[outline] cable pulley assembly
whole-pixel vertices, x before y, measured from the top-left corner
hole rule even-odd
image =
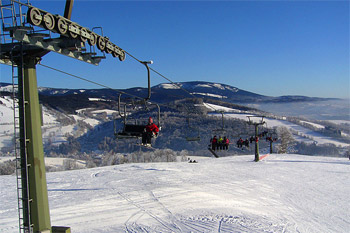
[[[87,28],[83,27],[76,23],[62,16],[58,15],[54,15],[50,13],[35,7],[28,7],[27,18],[28,22],[34,26],[42,27],[43,28],[66,37],[69,37],[75,39],[79,39],[84,43],[87,41],[90,46],[96,45],[101,52],[105,52],[112,55],[114,57],[118,57],[120,61],[125,61],[125,51],[116,45],[111,42],[108,37],[101,36],[92,31]]]

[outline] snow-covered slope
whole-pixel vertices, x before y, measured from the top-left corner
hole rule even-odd
[[[75,115],[71,114],[69,115],[44,106],[43,109],[43,120],[44,124],[42,128],[43,137],[44,143],[49,142],[55,144],[59,144],[66,141],[68,135],[73,135],[76,137],[80,136],[88,131],[88,127],[92,128],[109,118],[113,118],[112,114],[116,112],[108,109],[91,110],[87,109],[82,109]],[[13,99],[9,96],[2,96],[0,99],[0,148],[8,147],[10,152],[13,147],[13,136],[14,128],[13,124],[14,120],[13,111]],[[97,116],[104,113],[105,117]]]
[[[346,158],[311,157],[300,155],[283,155],[273,154],[257,163],[253,161],[254,155],[219,158],[195,158],[199,163],[178,162],[173,163],[128,164],[106,167],[71,171],[48,173],[47,178],[52,225],[70,226],[73,232],[246,232],[348,232],[350,228],[350,203],[348,199],[350,191],[350,161]],[[18,232],[16,192],[16,178],[12,176],[0,176],[0,232]]]
[[[293,133],[296,140],[311,143],[323,144],[327,144],[327,143],[342,147],[349,147],[350,144],[341,142],[331,137],[325,136],[319,133],[304,127],[288,121],[284,117],[280,117],[280,119],[276,119],[265,117],[264,120],[266,122],[265,126],[271,129],[275,127],[283,126],[286,127]],[[212,104],[204,103],[205,106],[212,111],[214,110],[221,111],[225,112],[224,117],[231,118],[239,119],[247,121],[248,120],[247,116],[251,116],[255,114],[253,114],[233,109]],[[324,128],[324,126],[317,124],[311,122],[301,121],[301,123],[308,124],[312,125],[317,128]],[[221,116],[221,114],[217,113],[212,113],[211,115]]]
[[[13,123],[14,118],[13,115],[13,99],[7,96],[3,96],[5,97],[0,97],[0,148],[3,148],[10,145],[12,143],[13,133],[14,128]]]

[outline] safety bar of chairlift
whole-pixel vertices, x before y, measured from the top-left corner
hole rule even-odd
[[[127,104],[124,105],[124,115],[122,114],[120,110],[121,102],[121,95],[120,93],[118,100],[118,112],[121,118],[124,118],[125,123],[126,121],[126,116],[127,118],[126,109]],[[144,103],[147,108],[147,103],[151,105],[153,105],[157,106],[158,112],[158,117],[157,115],[158,121],[158,127],[160,127],[161,126],[160,121],[160,107],[159,105],[154,103],[150,103],[146,101]]]
[[[147,104],[154,105],[157,107],[158,111],[157,117],[158,119],[157,118],[158,122],[157,121],[158,125],[157,125],[160,131],[161,127],[160,114],[160,106],[158,104],[154,103],[149,103]]]
[[[121,95],[123,94],[119,94],[118,101],[118,113],[120,117],[126,119],[126,109],[125,109],[124,108],[124,110],[124,114],[123,116],[120,110],[121,108]],[[126,106],[129,105],[135,106],[135,104],[133,101],[132,104],[126,104],[125,103],[124,107],[125,108],[126,108]]]
[[[157,119],[157,124],[158,122],[157,126],[159,127],[159,130],[161,126],[160,113],[160,106],[158,104],[154,103],[149,103],[147,104],[154,105],[156,106],[158,110]],[[124,127],[125,129],[127,115],[126,110],[126,106],[127,106],[125,103],[124,108],[124,114],[123,116],[120,112],[120,101],[118,104],[118,108],[119,114],[123,119],[124,117]]]
[[[119,94],[118,101],[118,112],[121,118],[124,118],[124,129],[125,127],[127,114],[126,113],[126,103],[124,106],[124,114],[123,116],[120,110],[120,107],[121,103],[120,105],[121,100],[120,102],[121,98],[121,94]]]
[[[125,104],[124,107],[124,114],[123,116],[120,110],[121,108],[121,95],[123,94],[119,94],[118,101],[118,112],[121,118],[126,118],[126,109],[125,109],[127,105],[134,105],[134,103],[130,104]]]
[[[222,117],[222,128],[220,129],[216,129],[217,131],[221,130],[224,131],[225,130],[224,127],[224,111],[216,111],[220,113],[221,113]]]

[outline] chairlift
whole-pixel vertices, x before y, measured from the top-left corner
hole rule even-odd
[[[212,130],[214,135],[225,135],[227,134],[227,130],[225,129],[224,122],[224,112],[222,111],[218,112],[221,113],[222,117],[222,124],[221,128],[217,128]]]
[[[118,131],[117,126],[117,120],[115,120],[114,129],[115,135],[117,139],[124,139],[141,138],[143,133],[144,133],[146,124],[145,123],[141,124],[136,120],[132,123],[128,118],[131,113],[127,113],[127,106],[133,106],[135,110],[137,106],[143,106],[145,111],[146,110],[151,113],[150,106],[156,106],[157,120],[155,123],[158,127],[160,129],[161,129],[160,118],[160,108],[158,104],[148,102],[138,103],[128,104],[124,104],[124,111],[123,115],[120,110],[120,98],[119,96],[118,104],[118,108],[119,114],[122,119],[123,124],[122,129]]]
[[[148,80],[148,94],[145,98],[140,101],[133,101],[129,104],[125,103],[123,112],[122,114],[121,107],[121,94],[119,95],[118,102],[118,112],[120,116],[123,120],[123,125],[122,129],[118,132],[117,127],[117,120],[114,121],[114,134],[117,139],[123,139],[142,138],[142,136],[145,131],[145,124],[139,124],[136,120],[133,125],[128,119],[127,106],[132,106],[134,110],[139,106],[144,107],[145,110],[150,111],[150,106],[155,106],[157,110],[157,120],[156,124],[160,130],[161,129],[160,118],[160,108],[158,104],[153,103],[149,102],[151,95],[150,72],[148,65],[154,63],[151,61],[141,61],[140,63],[144,64],[147,68]],[[131,113],[128,114],[131,115]]]
[[[268,130],[268,131],[266,135],[266,141],[275,142],[278,140],[278,135],[275,129],[272,129]]]
[[[188,131],[186,138],[186,141],[192,142],[196,141],[200,141],[200,136],[199,129],[197,128],[192,127],[190,124],[190,119],[188,115],[187,120],[188,125],[188,129],[189,133]],[[194,135],[189,132],[196,132],[196,136],[192,136]]]
[[[229,149],[229,145],[226,142],[218,143],[215,149],[215,143],[214,145],[212,141],[217,135],[219,136],[217,140],[218,140],[218,142],[220,137],[224,139],[226,138],[229,139],[228,136],[226,128],[225,130],[224,117],[224,112],[222,111],[220,111],[222,118],[222,123],[221,128],[217,128],[212,130],[212,135],[210,143],[208,146],[208,150],[216,157],[218,158],[219,157],[218,154],[219,151],[226,151]],[[231,144],[230,142],[229,144]]]

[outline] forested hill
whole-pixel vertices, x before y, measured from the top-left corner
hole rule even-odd
[[[344,154],[334,146],[347,143],[350,132],[347,123],[311,121],[304,119],[283,117],[249,107],[246,102],[252,101],[256,103],[278,101],[284,103],[288,101],[306,101],[327,100],[318,98],[304,97],[269,97],[242,90],[228,85],[205,82],[187,82],[175,84],[162,84],[152,87],[151,102],[160,104],[162,133],[154,143],[155,148],[179,150],[185,149],[198,152],[206,152],[209,141],[217,129],[225,128],[226,132],[222,132],[217,136],[228,136],[234,144],[239,137],[249,137],[254,134],[253,129],[247,125],[247,115],[264,115],[271,119],[268,127],[272,128],[283,125],[293,129],[293,133],[300,142],[307,142],[308,147],[302,151],[304,154],[306,149],[310,151],[315,142],[330,143],[332,151],[327,151],[328,154]],[[39,97],[43,107],[44,126],[42,127],[45,151],[48,155],[53,152],[58,154],[87,153],[98,151],[131,152],[140,149],[134,145],[140,142],[136,140],[115,140],[114,132],[114,126],[117,126],[116,131],[120,131],[123,127],[120,115],[124,113],[118,110],[119,91],[107,89],[69,89],[39,88]],[[0,113],[2,117],[0,137],[1,154],[11,152],[13,148],[12,142],[13,132],[13,114],[12,85],[2,83],[0,89]],[[128,122],[137,122],[141,124],[145,124],[144,120],[151,116],[155,119],[157,118],[157,111],[154,105],[145,110],[144,105],[133,105],[129,95],[123,94],[121,98],[121,106],[127,105]],[[148,93],[146,88],[134,88],[121,91],[144,98]],[[253,153],[252,147],[241,150],[231,147],[233,152],[239,154]],[[198,135],[202,138],[199,142],[187,142],[186,137],[194,137]],[[223,127],[220,111],[227,111]],[[262,140],[261,149],[268,149],[268,143]],[[318,145],[321,151],[327,150]],[[326,141],[322,136],[327,136]],[[312,151],[317,151],[314,147]]]
[[[243,90],[229,85],[209,82],[194,81],[192,82],[181,82],[173,84],[166,83],[157,85],[151,88],[151,101],[158,103],[166,103],[186,98],[192,98],[194,97],[214,100],[218,100],[223,102],[239,104],[242,103],[266,103],[271,102],[278,103],[329,100],[324,98],[309,97],[303,96],[286,96],[276,97],[266,96]],[[98,104],[101,105],[116,105],[119,95],[121,91],[125,93],[143,98],[147,96],[148,90],[147,88],[137,87],[126,89],[118,89],[114,90],[108,89],[65,89],[57,88],[39,87],[40,100],[45,104],[55,108],[66,110],[72,112],[77,109],[91,107],[96,107],[96,100],[100,100]],[[12,92],[12,84],[0,83],[0,92],[2,96]],[[121,98],[130,98],[130,96],[123,94]]]

